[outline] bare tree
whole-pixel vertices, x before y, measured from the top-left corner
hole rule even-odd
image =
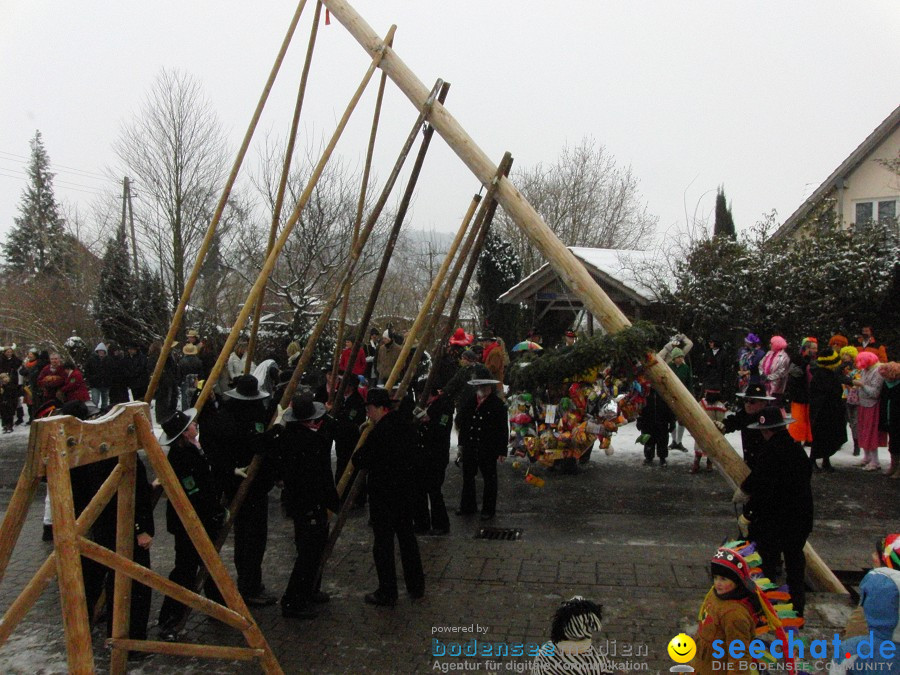
[[[140,244],[145,254],[157,259],[164,279],[169,287],[174,303],[180,298],[185,286],[186,270],[194,259],[210,219],[227,170],[226,142],[220,121],[197,81],[187,74],[176,71],[162,70],[151,88],[139,113],[122,128],[114,148],[122,164],[122,173],[133,178],[138,199],[134,202],[135,218],[140,230]]]
[[[548,165],[541,163],[517,172],[513,180],[548,225],[566,245],[608,248],[641,248],[655,228],[658,218],[650,214],[639,192],[637,179],[630,168],[619,166],[614,157],[591,137],[584,137],[577,146],[565,146],[556,161]],[[540,255],[517,226],[504,213],[497,218],[507,240],[511,243],[523,266],[523,274],[528,275],[544,262]]]

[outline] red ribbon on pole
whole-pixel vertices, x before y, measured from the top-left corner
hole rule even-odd
[[[330,25],[330,10],[326,7],[325,14],[325,25]]]

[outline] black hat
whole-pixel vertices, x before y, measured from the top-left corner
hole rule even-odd
[[[477,387],[494,385],[499,384],[499,381],[495,379],[483,378],[473,379],[468,381],[467,384],[471,386]]]
[[[750,383],[745,392],[736,394],[737,396],[750,399],[771,401],[776,399],[775,398],[766,394],[766,391],[764,386],[758,383]]]
[[[257,378],[252,375],[243,375],[233,379],[234,388],[225,392],[225,395],[235,399],[246,400],[259,400],[269,397],[268,393],[259,389],[259,384]]]
[[[470,349],[465,349],[460,357],[467,360],[476,362],[479,360],[477,355],[474,351]]]
[[[159,438],[160,445],[171,445],[189,426],[194,420],[198,414],[196,408],[191,408],[183,412],[177,411],[161,423],[163,431]]]
[[[366,405],[369,405],[391,409],[393,408],[393,402],[388,391],[383,388],[375,388],[368,391],[366,399]]]
[[[773,406],[769,406],[762,410],[757,422],[748,425],[747,428],[752,429],[773,429],[785,426],[794,422],[793,418],[784,416],[780,408]]]
[[[306,391],[293,395],[290,408],[284,414],[282,419],[286,422],[299,422],[318,419],[322,417],[326,411],[325,405],[320,402],[315,401],[312,392]]]

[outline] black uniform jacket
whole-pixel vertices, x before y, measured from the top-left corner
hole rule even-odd
[[[783,428],[762,445],[755,460],[753,469],[742,485],[742,489],[751,496],[747,505],[751,522],[749,532],[751,540],[760,540],[795,543],[806,539],[812,529],[813,519],[813,501],[810,482],[812,473],[811,465],[802,447]]]
[[[332,438],[329,425],[324,424],[317,430],[312,429],[300,422],[289,422],[282,426],[276,425],[266,435],[266,443],[279,475],[284,484],[283,501],[287,515],[292,518],[302,517],[324,507],[334,512],[339,511],[340,505],[331,470],[331,450]]]
[[[498,457],[507,455],[508,433],[508,424],[506,407],[494,391],[479,403],[475,395],[465,399],[460,407],[457,417],[457,423],[459,430],[459,444],[464,447],[472,447],[477,448],[479,453],[493,454]]]
[[[418,457],[418,441],[416,432],[407,419],[398,412],[390,411],[373,427],[364,444],[354,456],[354,466],[368,470],[368,490],[372,506],[401,508],[409,505]]]

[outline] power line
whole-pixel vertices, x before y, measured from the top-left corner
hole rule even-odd
[[[86,185],[63,179],[59,179],[54,176],[53,181],[54,185],[58,185],[84,188],[90,190],[101,191],[103,187],[96,185]],[[10,172],[21,174],[29,178],[30,178],[30,174],[26,171],[19,169],[11,169],[7,167],[0,167],[0,169]]]
[[[110,180],[108,176],[101,173],[91,171],[51,162],[49,167],[53,168],[57,167],[72,172],[83,174],[87,177],[97,179]],[[18,160],[26,161],[30,161],[31,157],[17,154],[6,151],[0,150],[0,155],[5,155]]]
[[[55,184],[59,183],[61,188],[93,195],[98,196],[105,194],[104,192],[90,189],[80,189],[89,186],[73,187],[66,185],[66,181],[56,181]],[[10,170],[0,167],[0,176],[10,178],[21,181],[25,183],[29,182],[27,175],[15,175],[11,173],[4,173]]]

